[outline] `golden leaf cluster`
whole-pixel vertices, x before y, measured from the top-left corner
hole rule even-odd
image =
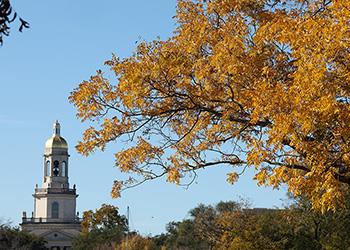
[[[141,182],[167,175],[168,181],[180,184],[184,180],[192,183],[198,169],[225,164],[235,168],[255,167],[257,184],[278,187],[286,184],[292,193],[309,197],[315,209],[323,211],[334,210],[343,204],[343,193],[350,185],[350,48],[350,0],[316,1],[293,0],[280,1],[256,0],[243,1],[229,0],[179,0],[176,15],[177,28],[169,39],[140,43],[132,56],[122,59],[114,56],[106,63],[116,75],[117,83],[113,84],[99,71],[88,81],[84,81],[71,93],[70,100],[77,109],[77,115],[82,121],[91,120],[96,126],[86,130],[77,148],[85,156],[97,149],[103,150],[108,143],[123,138],[130,142],[129,147],[116,154],[116,165],[123,171],[141,177]],[[239,178],[235,170],[230,173],[227,179],[231,184]]]

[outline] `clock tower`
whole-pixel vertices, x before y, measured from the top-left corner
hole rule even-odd
[[[76,211],[76,199],[78,196],[76,192],[76,187],[70,188],[68,175],[69,171],[69,162],[68,145],[66,141],[60,134],[60,125],[57,120],[53,126],[53,135],[46,141],[43,158],[43,179],[41,187],[36,187],[33,195],[34,199],[34,211],[29,218],[24,211],[21,225],[22,229],[29,232],[42,237],[48,242],[46,246],[50,249],[70,249],[72,238],[80,233],[80,220]]]

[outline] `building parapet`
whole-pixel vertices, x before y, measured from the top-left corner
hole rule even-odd
[[[67,194],[71,194],[75,195],[76,193],[76,189],[64,188],[35,188],[35,194],[41,194],[39,193],[48,194],[63,194],[61,193]]]
[[[39,224],[48,223],[53,224],[57,223],[58,224],[79,224],[81,223],[83,219],[78,217],[70,219],[62,219],[44,218],[36,218],[30,217],[32,218],[22,217],[22,224],[34,224],[38,223]]]

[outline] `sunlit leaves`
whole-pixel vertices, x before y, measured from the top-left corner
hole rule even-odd
[[[231,172],[233,173],[228,173],[227,176],[227,182],[231,184],[233,184],[238,181],[239,177],[239,175],[235,172]]]
[[[103,150],[110,141],[126,142],[125,149],[115,154],[116,164],[121,171],[141,177],[141,181],[131,178],[126,182],[117,181],[112,192],[115,197],[119,196],[122,188],[163,176],[170,182],[181,184],[192,183],[198,169],[222,164],[245,169],[248,165],[256,167],[255,179],[259,185],[269,185],[275,188],[287,184],[289,190],[296,195],[305,195],[312,201],[314,208],[324,211],[335,209],[343,204],[343,192],[350,184],[350,137],[350,83],[350,1],[269,1],[265,0],[247,1],[230,1],[179,0],[175,19],[178,25],[172,37],[165,41],[141,42],[133,56],[123,59],[114,56],[106,63],[116,75],[117,83],[113,85],[100,71],[88,81],[84,81],[71,93],[70,100],[77,108],[77,115],[82,121],[91,120],[96,126],[87,129],[77,147],[78,151],[86,156],[97,149]],[[234,184],[240,171],[235,170],[228,173],[227,181]]]

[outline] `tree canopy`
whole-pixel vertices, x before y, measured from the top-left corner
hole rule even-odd
[[[121,218],[114,212],[116,208],[109,205],[104,205],[93,214],[91,210],[85,212],[82,236],[78,236],[73,242],[73,249],[136,250],[198,250],[207,249],[218,250],[235,249],[240,250],[291,249],[295,250],[314,249],[350,249],[350,240],[348,236],[350,232],[350,221],[349,199],[347,199],[346,209],[339,211],[322,213],[313,209],[308,199],[304,197],[296,198],[290,195],[289,205],[282,209],[252,208],[247,201],[222,201],[214,205],[207,205],[201,204],[190,210],[185,220],[167,223],[166,232],[156,236],[142,236],[136,231],[122,234],[110,233],[113,228],[118,231],[122,223],[118,222]]]
[[[120,243],[126,234],[128,230],[127,223],[127,219],[123,216],[118,213],[118,208],[112,205],[102,204],[101,207],[94,212],[91,210],[85,211],[83,215],[83,220],[81,224],[81,234],[73,240],[73,248],[78,250],[79,249],[101,249],[107,249],[111,248],[115,245]]]
[[[83,121],[90,121],[92,126],[85,131],[81,142],[77,146],[78,151],[84,155],[89,155],[97,149],[104,150],[106,145],[114,141],[127,141],[123,150],[115,154],[116,165],[121,171],[131,174],[127,181],[116,180],[112,192],[113,197],[119,197],[121,189],[163,176],[170,182],[188,185],[196,176],[196,171],[211,166],[227,165],[232,167],[227,176],[227,182],[234,183],[247,168],[255,168],[255,178],[259,185],[269,185],[276,188],[285,183],[294,195],[306,195],[311,201],[313,207],[322,211],[334,210],[344,205],[344,193],[350,184],[350,90],[349,86],[350,74],[350,1],[346,0],[241,0],[178,0],[176,19],[177,26],[170,39],[141,42],[132,56],[122,59],[114,56],[106,63],[115,74],[116,80],[106,78],[100,70],[88,80],[82,82],[71,94],[69,99],[77,109],[77,116]]]
[[[158,249],[198,249],[235,249],[240,250],[247,249],[295,249],[349,249],[350,242],[346,236],[350,231],[349,222],[349,210],[347,209],[342,211],[322,213],[312,209],[309,201],[304,197],[296,199],[291,197],[292,204],[282,209],[274,209],[252,208],[241,202],[221,202],[214,206],[200,204],[189,212],[191,218],[176,222],[172,222],[168,224],[166,233],[152,237]],[[348,209],[349,204],[345,205]]]
[[[19,228],[14,228],[9,225],[5,224],[0,224],[0,249],[12,249],[39,250],[43,250],[47,249],[45,246],[45,241],[41,238],[24,231],[20,231]]]

